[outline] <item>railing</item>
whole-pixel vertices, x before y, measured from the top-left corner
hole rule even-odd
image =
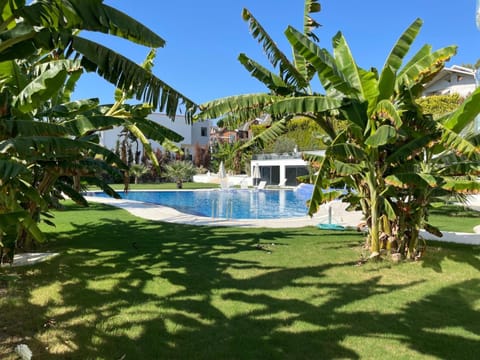
[[[257,154],[253,155],[252,159],[255,160],[271,160],[292,159],[301,159],[302,157],[302,153],[300,152],[291,152],[293,153],[273,154],[275,153],[269,154]]]

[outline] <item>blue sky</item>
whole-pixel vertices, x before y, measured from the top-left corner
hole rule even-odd
[[[247,23],[242,20],[241,11],[245,7],[256,17],[282,50],[290,57],[291,51],[283,33],[288,24],[301,30],[303,18],[303,0],[187,0],[180,1],[143,0],[111,1],[106,3],[128,14],[150,28],[167,41],[166,46],[158,50],[154,70],[155,75],[199,104],[211,100],[227,96],[266,91],[263,85],[251,77],[236,58],[242,52],[269,68],[269,64],[260,46],[250,35]],[[475,63],[480,57],[480,33],[475,24],[475,0],[440,1],[436,0],[409,0],[399,1],[377,0],[366,1],[346,0],[320,0],[322,11],[313,17],[322,25],[316,32],[320,40],[320,45],[330,50],[332,37],[339,31],[343,32],[359,65],[364,68],[376,67],[381,68],[393,45],[405,28],[418,17],[423,20],[424,24],[411,53],[427,42],[435,49],[450,45],[458,45],[458,53],[449,64]],[[77,87],[75,98],[99,97],[102,103],[112,103],[114,88],[96,75],[83,76]],[[95,39],[137,62],[142,62],[149,49],[120,40],[94,35]]]

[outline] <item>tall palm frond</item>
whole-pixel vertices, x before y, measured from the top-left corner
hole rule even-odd
[[[83,54],[82,64],[87,71],[96,72],[101,76],[119,88],[131,89],[135,98],[152,104],[153,107],[165,112],[169,117],[174,118],[178,109],[181,104],[186,108],[186,114],[185,112],[187,122],[191,122],[192,116],[196,109],[196,103],[184,95],[178,92],[166,83],[156,77],[150,72],[123,56],[99,44],[83,38],[75,37],[72,43],[75,50]]]
[[[13,11],[14,15],[25,19],[25,22],[33,26],[39,26],[54,30],[66,29],[71,30],[81,29],[100,32],[120,37],[135,43],[146,46],[158,48],[164,46],[165,42],[162,38],[145,26],[128,15],[113,8],[107,5],[103,4],[103,0],[52,0],[48,1],[36,1],[26,6],[22,6]]]
[[[314,30],[318,28],[320,25],[310,14],[321,12],[321,6],[318,0],[306,0],[304,6],[303,33],[313,41],[317,42],[320,40],[315,33]],[[313,71],[311,66],[307,62],[304,57],[299,54],[294,48],[293,50],[293,54],[295,61],[295,67],[304,78],[309,82],[312,78],[315,72]]]
[[[379,82],[379,101],[390,98],[393,94],[395,87],[396,74],[401,67],[403,60],[417,36],[423,23],[421,19],[416,19],[404,32],[396,42],[388,56],[380,75]]]
[[[233,113],[240,121],[248,121],[256,118],[262,115],[265,107],[282,98],[279,96],[262,93],[257,93],[255,94],[250,94],[234,96],[215,100],[202,104],[199,108],[201,112],[195,115],[195,119],[207,119],[218,118],[226,114]]]
[[[196,109],[196,104],[190,99],[127,58],[93,41],[80,37],[76,34],[78,29],[102,32],[108,34],[121,37],[139,44],[154,48],[163,46],[165,41],[146,27],[125,14],[113,8],[103,4],[101,0],[57,0],[53,1],[38,1],[26,6],[19,3],[17,9],[4,8],[4,13],[12,12],[8,25],[4,23],[5,30],[0,32],[0,36],[3,40],[0,44],[0,61],[10,60],[33,55],[39,48],[48,51],[56,49],[57,53],[65,51],[67,57],[73,54],[81,57],[82,65],[89,71],[97,72],[108,81],[120,88],[133,89],[133,94],[136,98],[150,103],[173,118],[180,105],[184,106],[187,121],[191,120],[192,115]]]
[[[270,126],[259,134],[248,141],[241,146],[240,149],[247,149],[253,146],[258,145],[261,149],[267,144],[271,143],[281,135],[285,133],[287,129],[287,123],[290,118],[289,117],[285,117],[280,120],[273,122]]]
[[[275,67],[279,65],[281,77],[287,84],[292,85],[297,88],[305,88],[308,86],[308,82],[288,59],[282,51],[277,46],[273,40],[257,20],[247,9],[243,9],[242,15],[243,19],[249,23],[249,27],[252,35],[262,46],[265,53],[273,66]]]
[[[291,93],[294,89],[283,81],[283,79],[259,64],[244,54],[240,54],[238,58],[240,62],[250,73],[254,77],[263,83],[273,92],[280,95],[285,95]]]

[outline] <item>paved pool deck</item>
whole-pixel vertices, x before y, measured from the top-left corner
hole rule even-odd
[[[162,221],[172,223],[209,226],[226,226],[276,228],[291,228],[309,226],[315,226],[322,222],[327,222],[329,214],[328,206],[324,205],[320,208],[319,212],[312,217],[308,216],[291,218],[271,219],[248,219],[238,220],[221,218],[205,217],[187,214],[169,207],[136,201],[130,200],[86,196],[88,202],[96,202],[115,206],[126,210],[136,216],[146,219],[157,221]],[[347,226],[356,226],[362,222],[362,214],[358,212],[347,212],[345,209],[346,205],[339,201],[331,202],[332,214],[332,223]]]
[[[332,210],[332,223],[348,227],[355,227],[363,221],[362,213],[357,212],[346,211],[347,204],[338,201],[334,201],[329,204],[322,205],[317,213],[313,217],[305,216],[306,217],[275,219],[259,219],[239,220],[204,217],[186,214],[169,207],[129,200],[97,197],[85,197],[90,202],[96,202],[115,206],[126,210],[136,216],[146,219],[174,223],[207,226],[229,226],[263,228],[296,228],[308,226],[316,226],[321,223],[328,223],[329,213],[329,206]],[[465,244],[480,245],[480,224],[472,229],[472,233],[450,232],[443,232],[443,237],[437,237],[422,230],[421,236],[428,240],[441,241]],[[468,204],[471,208],[480,211],[480,195],[470,196]]]
[[[102,203],[124,209],[135,216],[149,220],[173,223],[206,226],[229,226],[263,228],[296,228],[308,226],[316,226],[321,223],[328,223],[329,213],[329,207],[331,207],[332,223],[349,227],[355,227],[363,221],[362,213],[346,211],[346,204],[336,200],[327,205],[322,205],[316,215],[312,217],[307,216],[298,218],[278,219],[262,219],[240,220],[213,218],[196,216],[183,213],[169,207],[123,199],[118,200],[109,198],[87,196],[86,199],[90,202]],[[474,228],[472,233],[448,232],[443,232],[443,237],[437,237],[424,231],[420,232],[423,238],[430,240],[475,245],[480,245],[480,224]],[[58,255],[58,253],[24,253],[15,255],[13,266],[31,265]],[[480,212],[480,195],[470,196],[468,206]]]

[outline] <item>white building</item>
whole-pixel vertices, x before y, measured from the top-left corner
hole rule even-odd
[[[426,84],[423,93],[424,96],[439,95],[445,95],[457,93],[464,98],[470,95],[476,89],[475,70],[456,65],[448,68],[446,67],[441,70],[430,82]]]
[[[153,113],[147,117],[160,124],[177,133],[183,137],[182,141],[176,143],[184,152],[186,156],[190,155],[194,156],[195,144],[199,143],[200,146],[204,146],[209,143],[209,137],[211,125],[210,120],[195,122],[191,124],[187,123],[184,115],[176,115],[174,122],[167,115],[158,113]],[[115,149],[117,140],[122,128],[115,128],[115,129],[101,132],[101,144],[109,149]],[[153,149],[160,148],[161,150],[161,145],[153,141],[151,143]]]
[[[308,175],[308,161],[302,160],[302,152],[293,152],[295,153],[283,154],[268,154],[254,155],[254,156],[251,162],[251,176],[255,181],[255,178],[260,179],[256,181],[266,181],[266,185],[294,186],[298,185],[297,177],[301,176]],[[306,153],[324,156],[326,152],[323,150],[316,151],[306,151]]]
[[[457,94],[464,98],[468,97],[476,88],[478,80],[476,74],[480,74],[479,70],[476,71],[472,69],[456,65],[449,68],[444,68],[427,84],[426,84],[423,92],[423,96]],[[474,126],[475,132],[480,132],[480,116],[477,116]]]

